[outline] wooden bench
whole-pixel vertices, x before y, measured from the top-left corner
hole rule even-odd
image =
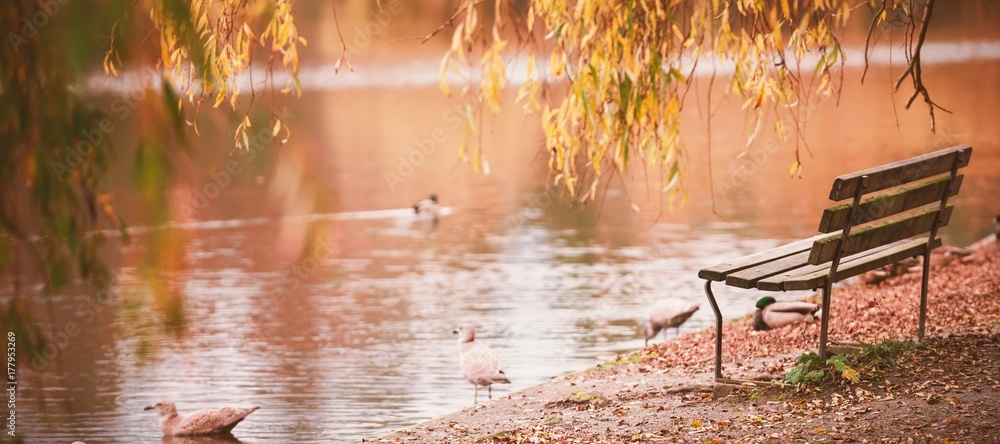
[[[822,287],[822,311],[819,350],[822,359],[826,359],[828,322],[830,317],[831,287],[833,283],[910,257],[923,255],[918,340],[923,340],[925,324],[930,251],[941,244],[936,231],[948,223],[954,206],[947,203],[948,199],[958,193],[963,177],[957,171],[969,163],[972,146],[960,145],[909,159],[841,176],[835,179],[830,195],[832,201],[853,200],[825,209],[819,227],[820,235],[702,269],[697,276],[706,280],[705,291],[716,317],[715,378],[722,381],[722,332],[723,318],[711,289],[713,280],[740,288],[772,291],[815,290]]]

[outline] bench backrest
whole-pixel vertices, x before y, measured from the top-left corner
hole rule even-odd
[[[830,195],[832,201],[853,200],[825,209],[818,231],[826,233],[841,231],[838,235],[824,237],[815,241],[810,252],[809,264],[817,265],[832,261],[837,262],[841,258],[929,232],[928,242],[933,241],[938,228],[947,225],[953,208],[947,204],[948,198],[958,193],[963,177],[957,170],[968,165],[972,150],[970,145],[960,145],[905,160],[841,176],[835,179]]]

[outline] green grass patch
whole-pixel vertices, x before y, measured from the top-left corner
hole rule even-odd
[[[869,380],[875,377],[884,370],[895,367],[900,357],[916,345],[911,341],[887,341],[874,344],[860,343],[860,351],[850,354],[834,354],[823,360],[815,353],[810,352],[800,355],[797,359],[798,364],[785,375],[784,382],[794,385],[803,386],[819,386],[826,382],[835,384],[858,383],[863,379]]]

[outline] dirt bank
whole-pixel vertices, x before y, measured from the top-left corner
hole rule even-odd
[[[965,259],[939,257],[931,274],[927,332],[929,339],[918,345],[899,344],[873,350],[884,356],[872,363],[895,362],[882,368],[857,367],[861,380],[853,383],[833,374],[821,386],[807,390],[775,387],[725,386],[712,384],[713,331],[694,332],[583,371],[372,440],[384,443],[502,443],[681,442],[704,443],[749,442],[998,442],[1000,427],[1000,257],[994,244],[988,244]],[[833,341],[877,343],[915,337],[919,296],[919,272],[890,279],[874,287],[855,284],[840,286],[835,290],[829,330]],[[764,332],[752,331],[748,317],[724,325],[726,376],[747,379],[780,379],[796,364],[795,357],[817,347],[819,323],[805,324]]]

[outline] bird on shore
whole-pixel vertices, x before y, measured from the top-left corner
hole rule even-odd
[[[436,221],[440,215],[441,212],[441,208],[438,202],[438,198],[435,194],[431,194],[428,198],[418,202],[412,206],[413,209],[418,218]]]
[[[226,407],[215,409],[206,409],[198,410],[183,416],[178,415],[175,404],[170,401],[161,401],[143,409],[147,411],[151,410],[155,411],[160,415],[159,424],[165,436],[187,436],[220,435],[229,434],[234,427],[249,415],[258,409],[258,407],[244,409],[240,408]]]
[[[753,326],[755,330],[769,330],[800,322],[811,322],[816,319],[816,314],[820,309],[820,305],[804,302],[778,302],[772,297],[769,296],[759,299],[756,305],[757,309],[754,315]]]
[[[922,262],[922,257],[911,257],[896,262],[864,273],[860,275],[860,279],[868,286],[876,286],[887,279],[916,271],[920,271]]]
[[[500,359],[494,351],[486,345],[475,342],[475,327],[470,324],[464,324],[453,331],[459,335],[458,342],[461,372],[465,378],[474,385],[474,406],[478,401],[478,387],[483,386],[488,388],[489,399],[492,399],[492,384],[510,383],[509,377],[504,373]]]
[[[679,327],[691,317],[700,307],[699,305],[675,298],[670,298],[656,304],[653,308],[645,330],[646,347],[648,342],[662,330],[665,338],[667,329],[671,328],[675,328],[675,332],[679,334]]]
[[[933,250],[932,249],[932,254],[941,256],[946,265],[956,261],[960,262],[965,258],[971,255],[973,251],[969,249],[950,245],[943,245]]]
[[[995,225],[994,226],[994,233],[995,241],[1000,244],[1000,215],[996,215],[994,221]]]
[[[922,256],[920,256],[903,259],[898,261],[893,264],[896,268],[896,274],[899,275],[905,274],[911,272],[915,269],[919,268],[921,264],[922,260]]]
[[[861,274],[860,279],[868,286],[876,286],[887,279],[898,274],[895,264],[890,264]]]

